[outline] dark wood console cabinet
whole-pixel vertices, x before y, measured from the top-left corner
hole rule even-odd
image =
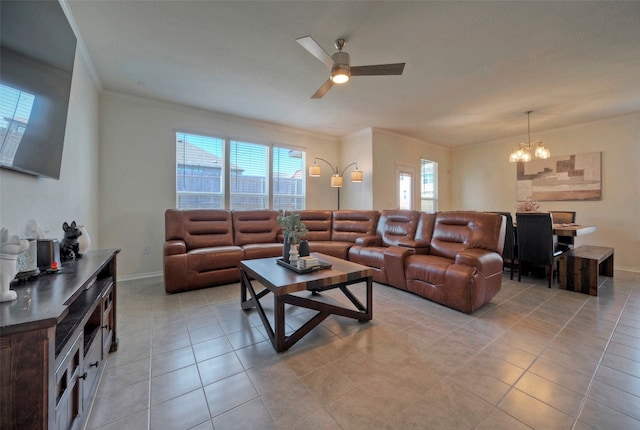
[[[87,251],[80,260],[64,262],[60,273],[39,275],[37,279],[12,285],[18,296],[16,301],[0,303],[0,429],[39,429],[74,430],[83,428],[104,366],[107,353],[117,350],[118,342],[116,335],[116,256],[119,250]]]

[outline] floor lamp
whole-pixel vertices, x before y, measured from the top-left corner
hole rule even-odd
[[[331,186],[338,189],[337,209],[340,209],[340,189],[343,184],[343,175],[348,168],[355,165],[355,169],[351,173],[351,182],[361,183],[363,179],[363,174],[361,170],[359,170],[355,162],[348,165],[339,174],[339,169],[337,165],[335,167],[325,159],[316,157],[313,163],[309,168],[309,177],[320,177],[321,170],[320,165],[316,164],[318,160],[325,162],[331,169],[333,173],[331,177]]]

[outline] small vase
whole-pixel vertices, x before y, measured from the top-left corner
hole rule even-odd
[[[288,238],[285,238],[283,245],[283,260],[284,262],[289,263],[290,249],[291,244]]]
[[[294,265],[296,265],[299,258],[298,248],[296,244],[291,244],[289,252],[289,264]]]
[[[302,240],[299,245],[299,256],[301,257],[305,257],[310,255],[310,251],[309,244],[307,240]]]

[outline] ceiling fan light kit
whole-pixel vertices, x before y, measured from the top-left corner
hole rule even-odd
[[[304,36],[295,40],[310,53],[326,65],[330,67],[330,78],[313,94],[311,98],[322,98],[334,84],[343,84],[349,81],[352,76],[370,76],[393,75],[402,75],[404,69],[405,63],[384,64],[378,65],[357,66],[351,67],[349,53],[342,51],[346,43],[345,39],[336,39],[335,46],[339,51],[330,56],[311,36]]]
[[[532,144],[530,136],[530,114],[534,111],[528,111],[524,113],[527,115],[528,133],[528,143],[520,143],[514,148],[509,157],[509,162],[527,162],[532,160],[531,150],[535,157],[541,159],[546,159],[550,157],[550,150],[539,140]]]

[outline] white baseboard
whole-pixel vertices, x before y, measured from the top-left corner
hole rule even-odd
[[[120,276],[117,277],[117,281],[124,281],[137,280],[157,277],[161,277],[163,276],[163,272],[148,272],[150,273],[145,273],[129,275],[124,276],[120,277]]]

